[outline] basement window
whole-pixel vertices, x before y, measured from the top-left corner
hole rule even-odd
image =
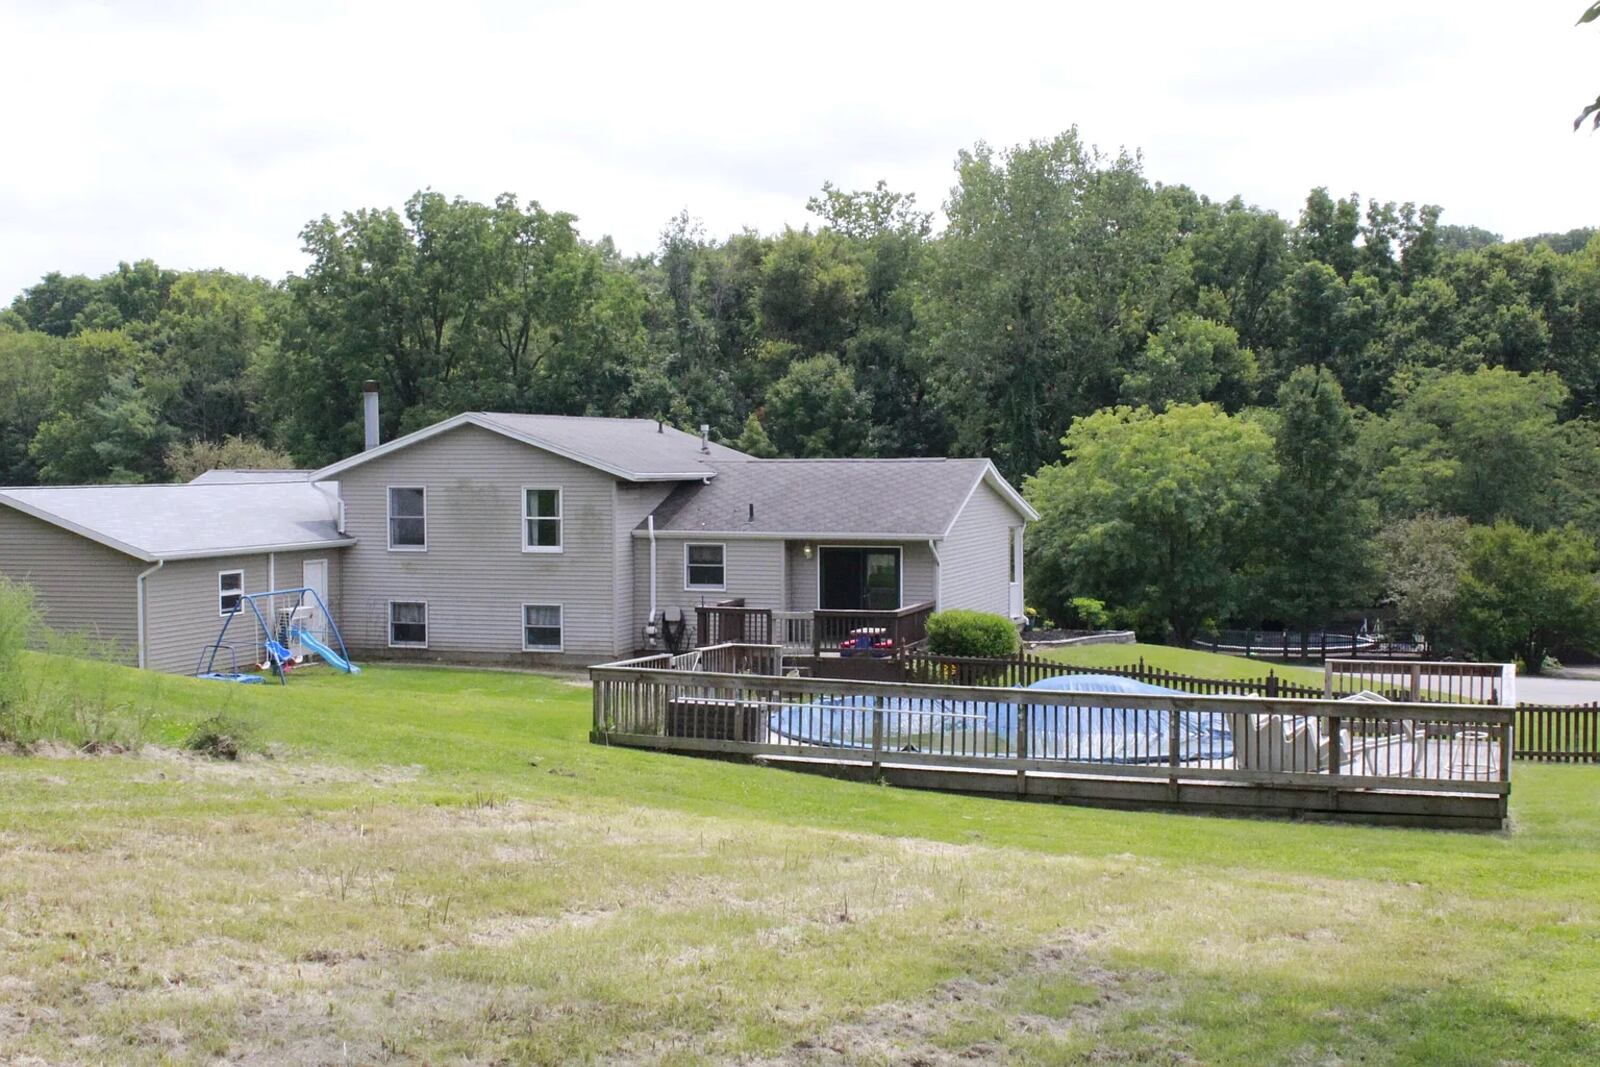
[[[389,605],[389,643],[391,647],[427,647],[427,602],[413,602],[391,601]]]
[[[524,636],[524,651],[561,652],[563,647],[563,610],[560,604],[525,604],[523,608]]]

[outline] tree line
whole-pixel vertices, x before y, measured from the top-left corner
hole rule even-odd
[[[301,235],[309,266],[280,281],[130,262],[99,278],[49,273],[0,312],[0,483],[170,480],[209,466],[320,465],[360,447],[360,382],[382,382],[386,437],[470,408],[654,417],[698,427],[758,455],[990,455],[1048,516],[1030,540],[1030,597],[1060,616],[1076,597],[1096,597],[1148,629],[1181,638],[1216,620],[1270,618],[1314,626],[1334,611],[1397,594],[1376,561],[1379,534],[1422,516],[1600,534],[1593,492],[1600,410],[1600,247],[1589,230],[1509,242],[1478,228],[1442,225],[1438,208],[1311,192],[1296,219],[1147,179],[1136,155],[1099,153],[1072,132],[1003,150],[981,144],[958,155],[943,228],[907,194],[826,186],[808,202],[813,226],[711,237],[686,212],[668,222],[653,253],[626,257],[607,239],[585,239],[574,216],[507,194],[488,205],[424,190],[396,209],[360,209],[311,221]]]

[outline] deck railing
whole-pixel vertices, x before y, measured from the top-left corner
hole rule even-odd
[[[1475,704],[1514,707],[1516,703],[1515,666],[1511,664],[1428,661],[1380,662],[1352,659],[1329,659],[1324,665],[1324,695],[1367,690],[1393,700]]]
[[[934,602],[926,601],[891,610],[850,610],[818,609],[813,614],[811,641],[812,654],[839,653],[845,645],[864,637],[870,645],[879,645],[881,651],[897,651],[922,645],[927,639],[927,621],[936,608]]]
[[[773,613],[767,609],[746,607],[743,598],[710,605],[701,605],[696,608],[696,623],[695,646],[700,647],[731,643],[760,644],[773,644]]]
[[[1308,810],[1327,805],[1379,815],[1487,825],[1503,821],[1510,780],[1513,711],[1498,707],[1438,704],[1360,703],[1315,699],[1056,692],[1024,689],[866,682],[679,669],[635,661],[592,668],[596,742],[701,754],[743,755],[871,768],[897,767],[943,774],[941,788],[994,791],[995,772],[1015,777],[1015,791],[1029,794],[1044,779],[1073,779],[1079,786],[1049,785],[1061,795],[1089,799],[1129,781],[1164,783],[1179,807],[1189,786],[1253,786],[1256,792],[1209,793],[1206,806]],[[1102,786],[1083,786],[1082,779],[1104,780]]]

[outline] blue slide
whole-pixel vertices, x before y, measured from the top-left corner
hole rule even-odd
[[[334,668],[350,674],[360,674],[360,668],[332,649],[305,630],[297,630],[292,636],[308,649],[318,655],[325,663]]]

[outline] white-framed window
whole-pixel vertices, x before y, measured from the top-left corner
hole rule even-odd
[[[725,591],[726,587],[725,562],[725,545],[720,543],[686,543],[685,548],[685,590]]]
[[[561,652],[563,648],[563,607],[559,604],[524,604],[522,608],[523,616],[523,647],[525,651]]]
[[[426,648],[428,643],[428,604],[424,601],[390,601],[388,608],[389,646]]]
[[[427,551],[426,492],[425,487],[388,487],[388,546],[391,551]]]
[[[242,606],[243,570],[228,570],[218,572],[218,602],[219,616],[226,616],[232,614]]]
[[[523,491],[524,552],[558,553],[563,551],[562,489],[553,487],[525,487]]]

